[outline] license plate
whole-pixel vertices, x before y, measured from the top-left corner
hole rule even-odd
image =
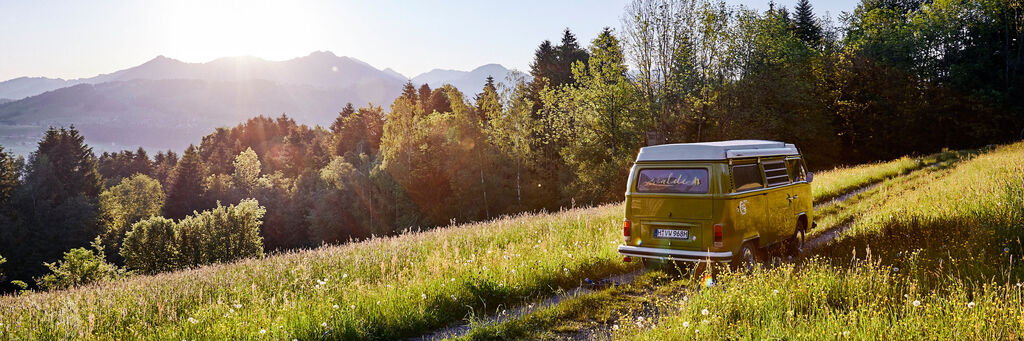
[[[689,235],[688,230],[668,229],[655,229],[654,237],[658,238],[677,239],[689,239]]]

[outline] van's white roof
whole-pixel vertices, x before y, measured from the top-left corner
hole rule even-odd
[[[731,140],[712,142],[668,144],[645,147],[641,148],[636,160],[637,162],[648,161],[677,161],[700,160],[722,160],[733,158],[765,156],[794,155],[800,154],[795,145],[777,141],[755,140]]]

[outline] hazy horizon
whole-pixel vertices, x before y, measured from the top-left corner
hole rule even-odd
[[[0,20],[0,32],[12,32],[0,36],[0,45],[6,48],[0,58],[0,81],[23,77],[39,77],[73,79],[91,77],[139,65],[160,55],[189,63],[202,63],[221,58],[250,56],[273,61],[281,61],[305,56],[315,51],[330,51],[337,55],[355,58],[381,70],[390,68],[410,78],[434,69],[468,71],[485,64],[500,64],[510,69],[527,70],[535,48],[543,39],[557,41],[565,27],[571,29],[584,46],[605,26],[618,30],[622,10],[628,0],[609,0],[567,3],[534,1],[523,4],[497,4],[470,2],[433,3],[403,3],[395,1],[369,3],[347,2],[338,3],[315,1],[279,5],[268,1],[247,2],[243,1],[139,3],[115,1],[92,3],[17,2],[0,0],[4,20]],[[856,1],[819,3],[812,1],[816,13],[837,18],[840,12],[853,10]],[[769,1],[732,0],[725,3],[765,10]],[[791,8],[796,0],[786,0],[775,3]]]

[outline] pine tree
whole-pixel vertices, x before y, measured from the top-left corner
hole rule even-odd
[[[428,84],[424,83],[419,87],[418,94],[418,102],[423,110],[424,114],[429,114],[433,111],[429,109],[429,103],[432,92],[431,88]],[[417,101],[412,101],[413,104],[417,103]]]
[[[488,76],[484,86],[482,92],[476,95],[475,100],[475,108],[478,118],[481,123],[485,123],[492,117],[499,114],[502,110],[500,101],[494,81],[493,76]]]
[[[341,130],[344,123],[344,120],[356,112],[354,107],[350,101],[342,110],[337,117],[330,127],[332,133],[336,134]],[[402,96],[406,98],[406,91],[412,91],[412,98],[415,98],[415,90],[412,86],[411,82],[407,83]]]
[[[417,91],[410,79],[403,86],[402,94],[400,98],[410,99],[413,103],[417,101]]]
[[[203,210],[206,206],[202,197],[203,191],[202,181],[205,177],[203,166],[195,145],[190,145],[186,150],[181,159],[176,165],[168,180],[167,197],[165,208],[165,216],[172,218],[182,218],[194,211]]]
[[[819,45],[822,37],[822,30],[814,15],[812,6],[810,5],[808,0],[799,0],[796,6],[796,14],[794,20],[795,30],[798,37],[809,45],[815,47]]]

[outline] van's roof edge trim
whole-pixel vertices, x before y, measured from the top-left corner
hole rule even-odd
[[[795,145],[777,141],[757,140],[731,140],[729,141],[669,144],[644,147],[639,150],[636,162],[660,162],[683,161],[719,161],[728,159],[752,157],[783,156],[800,155]]]

